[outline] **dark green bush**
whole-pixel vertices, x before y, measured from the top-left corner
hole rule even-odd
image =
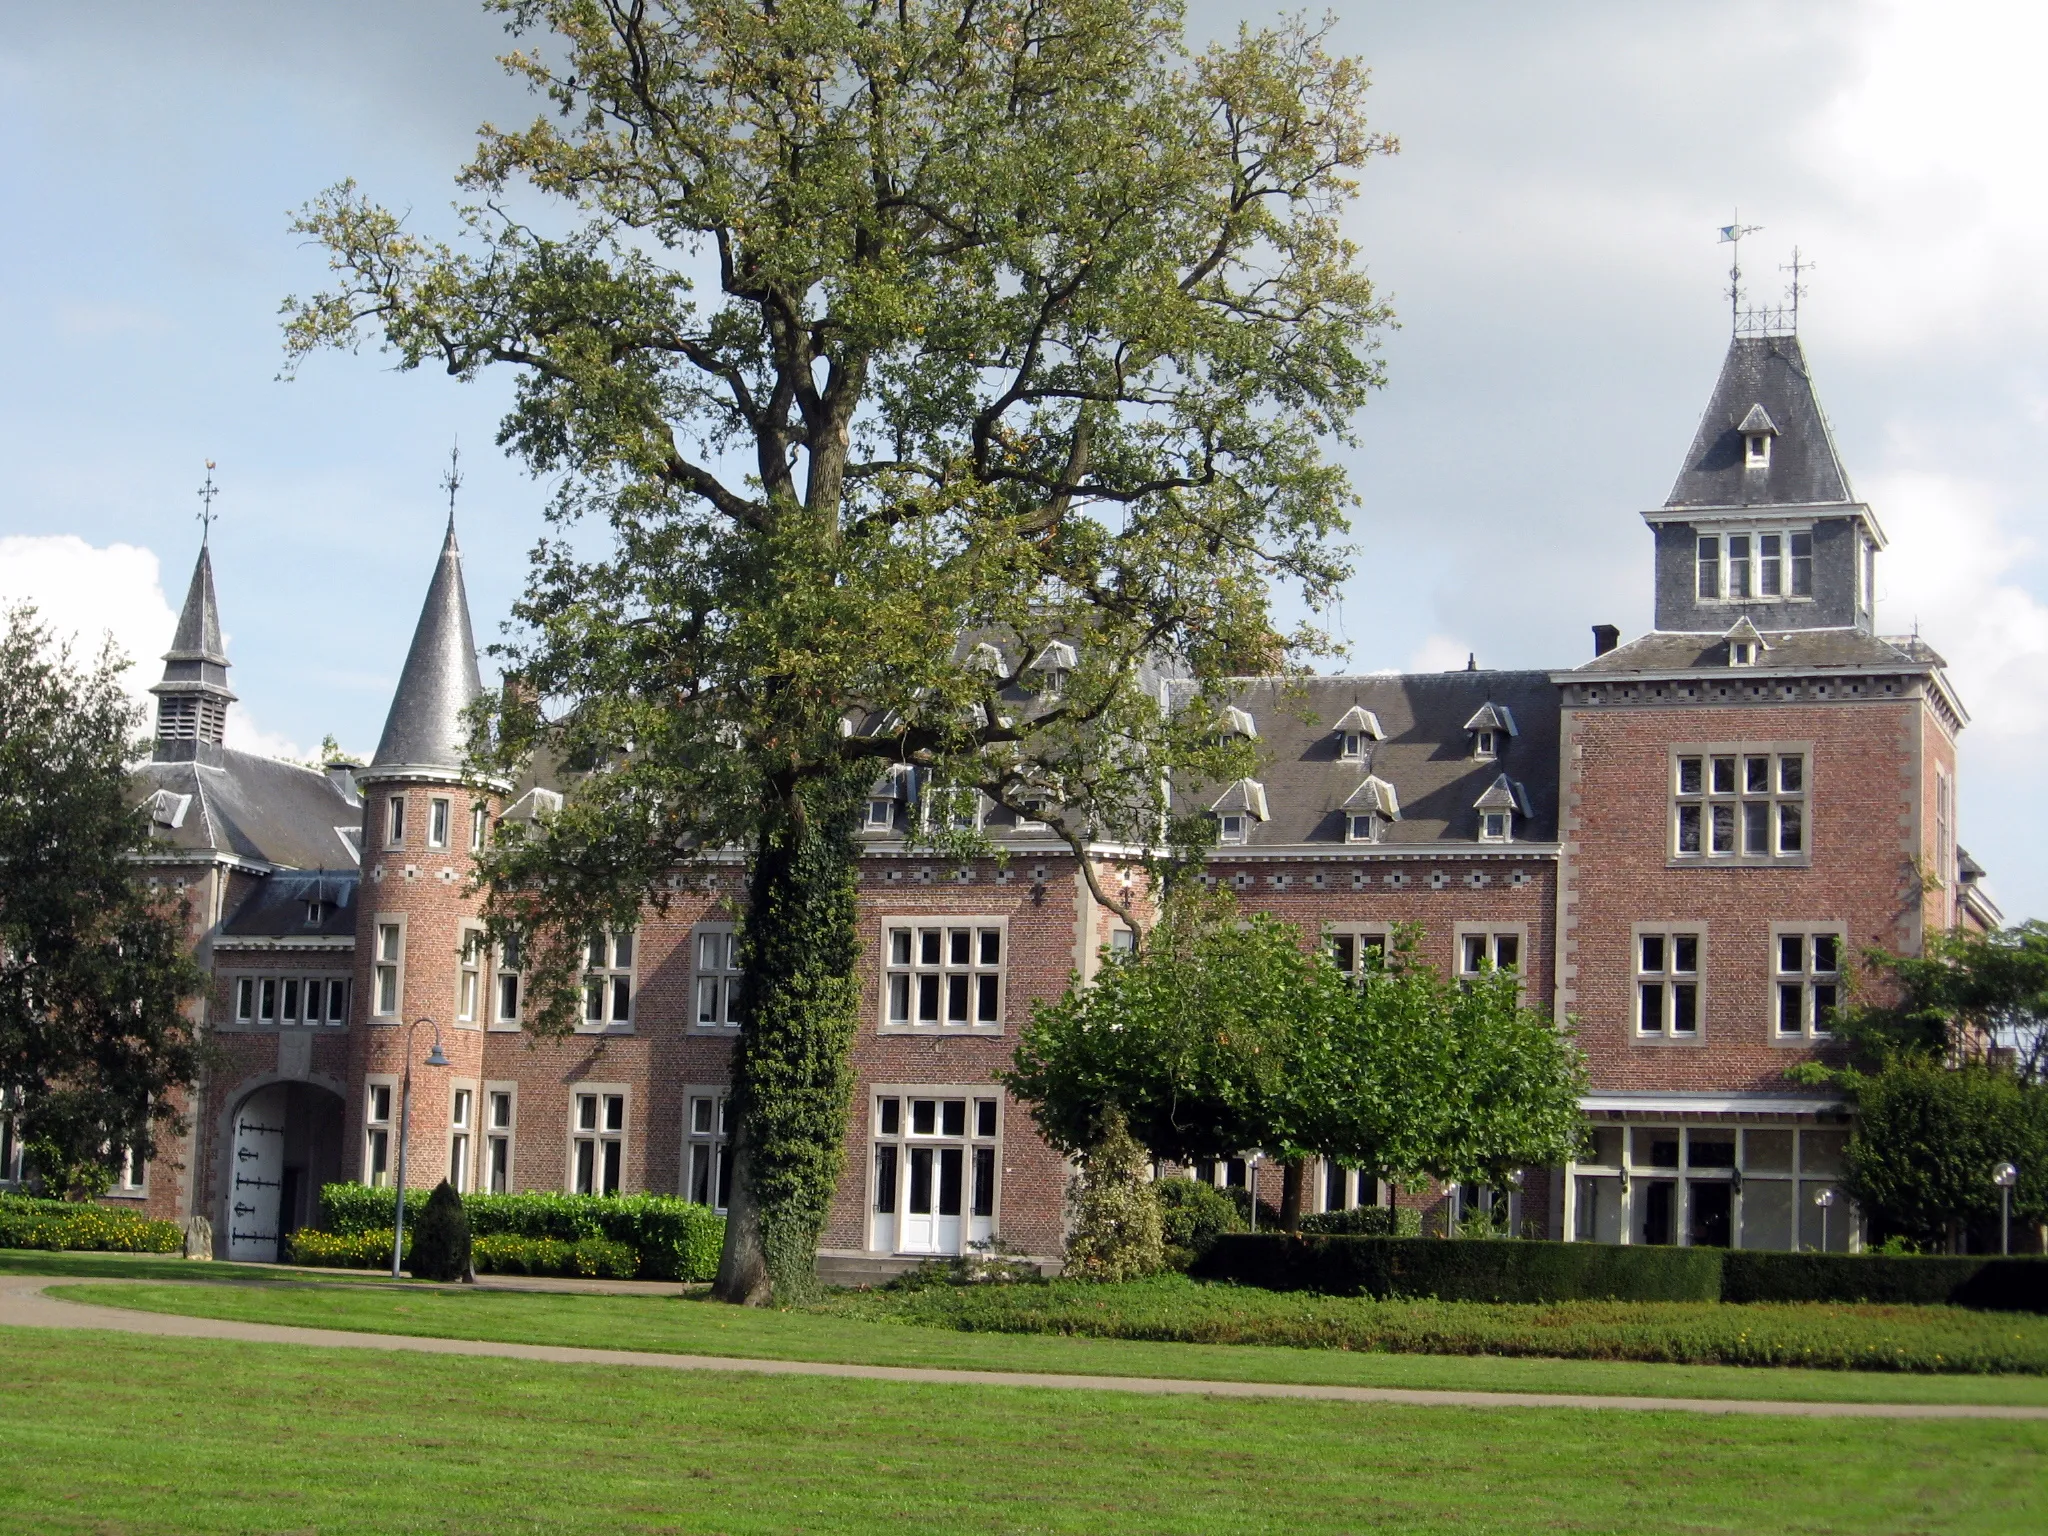
[[[460,1280],[470,1267],[471,1234],[461,1195],[444,1179],[434,1189],[423,1206],[415,1209],[410,1221],[412,1242],[408,1269],[417,1278],[446,1282]]]
[[[1301,1219],[1301,1229],[1304,1234],[1385,1237],[1396,1236],[1396,1212],[1393,1208],[1377,1206],[1363,1206],[1348,1210],[1310,1214]]]
[[[1156,1180],[1151,1187],[1161,1209],[1162,1233],[1171,1266],[1183,1268],[1207,1251],[1220,1235],[1245,1231],[1246,1222],[1238,1204],[1228,1195],[1204,1182],[1181,1177]]]
[[[2048,1260],[2018,1258],[1863,1255],[1735,1250],[1723,1255],[1722,1296],[1729,1302],[1794,1301],[1953,1304],[1985,1309],[2048,1312]]]
[[[1222,1236],[1190,1273],[1275,1290],[1305,1290],[1337,1295],[1433,1297],[1443,1300],[1517,1302],[1598,1299],[1641,1301],[1716,1300],[1720,1295],[1720,1250],[1542,1242],[1333,1236],[1299,1237],[1259,1234]]]
[[[724,1219],[706,1207],[661,1195],[587,1196],[539,1193],[469,1195],[464,1203],[474,1241],[487,1236],[516,1236],[574,1244],[594,1238],[625,1246],[637,1254],[635,1277],[645,1279],[696,1281],[714,1276],[723,1242]],[[392,1227],[395,1216],[395,1191],[352,1184],[329,1184],[321,1192],[322,1226],[337,1234]],[[408,1211],[424,1195],[408,1192]]]
[[[639,1258],[630,1247],[601,1238],[586,1238],[573,1242],[504,1234],[475,1238],[471,1249],[478,1272],[547,1276],[634,1279]]]

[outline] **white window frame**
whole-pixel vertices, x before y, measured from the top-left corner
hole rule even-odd
[[[458,942],[458,964],[454,1016],[457,1028],[479,1029],[483,1023],[482,1012],[487,1009],[489,1000],[486,976],[484,929],[479,925],[463,925]]]
[[[605,929],[586,936],[577,1032],[585,1033],[633,1033],[637,989],[638,929],[619,931]]]
[[[484,1155],[478,1166],[479,1188],[484,1192],[501,1192],[496,1187],[499,1147],[503,1149],[504,1193],[516,1192],[516,1177],[518,1109],[518,1083],[514,1080],[487,1080],[481,1085],[480,1114],[483,1121],[481,1132]],[[505,1112],[502,1122],[497,1114],[502,1102]]]
[[[898,801],[894,798],[877,796],[867,799],[861,827],[863,831],[874,832],[894,831]]]
[[[569,1193],[613,1194],[626,1192],[626,1174],[631,1126],[631,1095],[627,1084],[575,1083],[570,1092],[566,1186]],[[584,1164],[587,1146],[590,1165],[587,1171]]]
[[[371,932],[374,947],[372,1010],[373,1016],[380,1019],[399,1019],[404,1012],[407,915],[378,913],[374,917]]]
[[[1001,1035],[1007,1014],[1007,974],[1010,942],[1007,918],[987,915],[926,913],[885,917],[881,923],[881,990],[878,1028],[885,1033]],[[989,935],[995,937],[998,958],[991,963],[986,958]],[[964,1017],[953,1018],[955,1002],[965,988]],[[961,959],[959,935],[965,935],[966,957]],[[937,959],[932,958],[932,935],[936,935]],[[935,1016],[925,1016],[929,1004]]]
[[[458,1193],[467,1194],[473,1191],[476,1168],[477,1122],[480,1117],[478,1084],[470,1079],[451,1082],[449,1090],[448,1180]]]
[[[371,1074],[365,1077],[363,1105],[364,1113],[362,1183],[373,1188],[389,1187],[395,1175],[400,1085],[397,1077],[389,1074]]]
[[[449,797],[435,796],[429,798],[426,846],[435,849],[444,849],[449,846],[452,827],[452,803]]]
[[[1491,969],[1513,969],[1525,990],[1529,973],[1529,932],[1527,923],[1462,922],[1454,925],[1453,934],[1455,975],[1461,981],[1469,981]],[[1476,940],[1484,946],[1479,955],[1482,964],[1475,967],[1470,963],[1474,957],[1472,943]],[[1503,944],[1503,940],[1511,941],[1511,953]]]
[[[500,943],[495,952],[490,984],[489,1021],[488,1028],[495,1031],[512,1032],[521,1029],[524,1003],[522,940],[511,938]],[[507,999],[508,989],[513,1006],[509,1013],[503,1007]]]
[[[1811,863],[1814,828],[1814,755],[1811,741],[1684,743],[1670,747],[1667,773],[1670,799],[1669,862],[1674,866],[1800,867]],[[1765,851],[1754,851],[1752,834],[1761,814]],[[1757,764],[1763,763],[1763,787],[1757,787]],[[1787,830],[1795,834],[1797,847],[1788,847]],[[1720,846],[1724,824],[1728,846]]]
[[[1478,811],[1478,831],[1477,840],[1484,843],[1510,843],[1514,841],[1513,833],[1514,811],[1506,809],[1490,809]]]
[[[1862,1215],[1846,1197],[1840,1160],[1844,1126],[1787,1123],[1739,1123],[1733,1121],[1684,1124],[1602,1121],[1595,1128],[1620,1144],[1612,1160],[1567,1163],[1564,1173],[1566,1242],[1599,1242],[1593,1200],[1604,1190],[1616,1225],[1613,1242],[1637,1244],[1647,1186],[1654,1182],[1672,1183],[1672,1246],[1691,1246],[1695,1189],[1704,1184],[1731,1188],[1730,1247],[1756,1251],[1809,1251],[1818,1246],[1822,1225],[1812,1198],[1824,1188],[1834,1188],[1840,1197],[1827,1232],[1831,1251],[1854,1251],[1861,1246]],[[1747,1206],[1771,1186],[1783,1191],[1781,1209],[1790,1209],[1789,1249],[1758,1242]],[[1735,1143],[1735,1166],[1695,1161],[1695,1138]],[[1676,1143],[1676,1162],[1656,1163],[1640,1160],[1638,1134]],[[1785,1156],[1764,1166],[1752,1137],[1784,1137]]]
[[[737,963],[735,925],[728,921],[696,924],[690,934],[692,973],[690,1000],[692,1026],[699,1029],[727,1031],[740,1028],[742,993],[742,974]]]
[[[1695,534],[1695,601],[1720,605],[1737,605],[1764,602],[1815,602],[1813,525],[1769,524]]]
[[[1796,1045],[1832,1038],[1832,1032],[1816,1022],[1827,1009],[1840,1006],[1846,985],[1848,956],[1847,923],[1837,922],[1773,923],[1771,931],[1768,1034],[1775,1043]],[[1800,966],[1789,970],[1784,963],[1789,940],[1798,939]],[[1796,995],[1799,1027],[1790,1030],[1784,1029],[1786,1014]],[[1823,970],[1820,964],[1831,939],[1835,969]]]
[[[405,841],[407,814],[405,793],[400,791],[391,793],[387,798],[386,805],[385,847],[393,849],[403,848]]]
[[[1392,949],[1392,925],[1385,923],[1340,923],[1325,925],[1322,930],[1322,943],[1333,964],[1348,977],[1356,981],[1364,974],[1360,963],[1366,951],[1377,949],[1383,962]]]
[[[1634,925],[1631,934],[1631,1035],[1641,1042],[1697,1043],[1704,1038],[1706,1009],[1707,926],[1704,922],[1675,921]],[[1686,988],[1689,992],[1691,1029],[1680,1029],[1679,1022],[1686,1014]],[[1648,988],[1658,988],[1654,1002],[1655,1022],[1648,1021],[1653,1004]],[[1690,968],[1682,963],[1690,957]]]
[[[964,1252],[971,1244],[995,1241],[1001,1231],[1004,1167],[1005,1095],[987,1081],[977,1084],[875,1084],[870,1088],[866,1180],[866,1246],[870,1252],[945,1254]],[[938,1223],[945,1220],[942,1154],[949,1149],[961,1153],[961,1170],[955,1241],[947,1245]],[[926,1154],[926,1212],[913,1212],[913,1158],[920,1151]],[[915,1214],[933,1221],[932,1242],[906,1249],[906,1226]],[[960,1131],[948,1130],[944,1110],[949,1102],[963,1105]],[[933,1105],[930,1129],[920,1130],[916,1104]],[[893,1154],[893,1200],[886,1180]],[[893,1126],[886,1108],[892,1100],[896,1106]]]
[[[1745,433],[1745,469],[1768,469],[1771,462],[1771,446],[1773,434],[1761,432]]]
[[[1499,756],[1499,737],[1501,733],[1497,727],[1479,727],[1473,731],[1472,759],[1487,761],[1496,760]]]
[[[1250,815],[1246,812],[1230,812],[1217,814],[1219,846],[1242,846],[1248,842]]]
[[[470,819],[469,850],[473,853],[481,852],[485,848],[488,826],[488,806],[480,801],[472,802]]]
[[[1934,859],[1935,877],[1945,892],[1951,889],[1955,880],[1954,793],[1954,777],[1944,768],[1937,765],[1935,772]]]
[[[1339,760],[1344,761],[1364,762],[1367,758],[1369,737],[1366,732],[1358,731],[1339,732]]]
[[[1376,844],[1382,841],[1386,820],[1376,811],[1346,812],[1346,842],[1353,844]]]
[[[732,1170],[729,1161],[731,1137],[729,1084],[690,1084],[685,1087],[679,1196],[685,1200],[704,1204],[723,1214],[727,1209]]]

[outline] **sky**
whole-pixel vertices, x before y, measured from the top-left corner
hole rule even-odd
[[[2033,69],[2048,47],[2048,7],[1988,0],[1664,0],[1345,2],[1332,41],[1373,67],[1372,118],[1402,149],[1366,170],[1350,229],[1401,326],[1384,343],[1390,382],[1357,420],[1355,574],[1335,615],[1348,669],[1572,666],[1590,654],[1590,624],[1648,627],[1651,540],[1638,515],[1667,495],[1728,343],[1724,223],[1761,225],[1743,248],[1752,300],[1775,301],[1794,245],[1813,262],[1801,334],[1854,486],[1890,536],[1877,587],[1882,630],[1920,633],[1944,655],[1973,722],[1963,740],[1961,831],[2010,918],[2048,913],[2048,819],[2030,814],[2048,728],[2048,579],[2041,510],[2048,480],[2048,201],[2037,196],[2048,115]],[[0,460],[0,600],[26,597],[89,650],[109,632],[153,682],[196,554],[205,460],[220,489],[212,546],[237,705],[232,744],[305,758],[329,735],[359,754],[374,747],[440,540],[450,444],[462,444],[459,532],[479,639],[494,639],[520,587],[549,492],[492,445],[511,381],[397,373],[375,352],[321,355],[283,382],[278,305],[322,286],[323,260],[288,231],[290,211],[347,176],[430,235],[452,233],[453,178],[480,122],[519,123],[535,105],[495,64],[504,34],[474,0],[102,0],[85,7],[0,0]],[[1271,9],[1192,1],[1190,32],[1215,37]]]

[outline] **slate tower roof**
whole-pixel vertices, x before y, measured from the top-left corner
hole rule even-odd
[[[1697,509],[1853,505],[1856,501],[1816,394],[1800,341],[1793,335],[1733,337],[1717,382],[1665,507]],[[1771,437],[1767,462],[1762,468],[1750,468],[1746,437],[1755,434]]]
[[[162,680],[149,690],[159,698],[153,757],[156,761],[198,761],[220,765],[227,705],[236,699],[226,683],[229,664],[222,642],[209,548],[204,542],[196,562],[170,650],[163,654],[166,665]]]
[[[452,515],[437,565],[432,578],[377,751],[363,780],[390,778],[461,779],[468,735],[462,714],[483,691]]]

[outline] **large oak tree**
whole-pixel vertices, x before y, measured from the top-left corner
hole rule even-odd
[[[750,1002],[735,1061],[736,1181],[718,1294],[752,1302],[806,1283],[845,1133],[855,1000],[854,816],[871,782],[890,767],[1046,820],[1077,852],[1110,844],[1162,871],[1208,835],[1167,800],[1171,775],[1244,773],[1249,749],[1214,732],[1212,684],[1230,671],[1292,667],[1317,636],[1274,629],[1271,594],[1292,585],[1313,608],[1346,573],[1337,549],[1352,494],[1326,452],[1380,378],[1373,337],[1387,317],[1339,224],[1357,168],[1392,145],[1365,127],[1365,72],[1295,22],[1191,50],[1176,4],[1139,0],[496,0],[522,47],[506,60],[553,108],[525,129],[483,129],[459,240],[431,241],[345,184],[309,205],[298,223],[331,257],[331,289],[286,307],[290,354],[375,338],[405,366],[515,370],[519,389],[502,441],[562,487],[518,617],[525,627],[480,766],[508,774],[539,752],[575,771],[561,814],[488,858],[492,923],[526,932],[530,966],[558,977],[556,1014],[568,1006],[579,932],[666,899],[677,857],[739,850],[749,862],[741,950]],[[1085,860],[1100,899],[1143,925],[1144,909]]]

